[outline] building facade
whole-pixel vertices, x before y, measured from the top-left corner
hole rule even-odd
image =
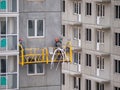
[[[0,0],[0,90],[119,90],[120,88],[120,44],[120,0]],[[69,40],[72,45],[72,62],[68,63],[69,62],[55,63],[54,67],[50,67],[54,64],[47,62],[48,64],[42,62],[38,63],[34,62],[38,58],[30,59],[24,56],[24,59],[29,61],[25,65],[21,65],[20,61],[21,61],[20,51],[19,44],[22,44],[24,49],[31,48],[31,53],[34,54],[35,52],[33,48],[46,48],[55,46],[55,40],[56,36],[58,38],[62,38],[62,45],[65,45]],[[27,50],[23,54],[28,54]],[[30,60],[34,60],[31,64]],[[43,56],[46,52],[44,50]]]
[[[62,24],[64,28],[63,37],[65,41],[70,40],[71,41],[74,48],[73,53],[73,63],[71,64],[63,64],[62,71],[64,78],[64,82],[62,86],[62,90],[116,90],[120,89],[120,85],[119,78],[120,74],[119,73],[119,44],[119,37],[120,29],[119,25],[120,21],[119,13],[120,9],[120,1],[118,0],[63,0],[64,5],[62,15]]]

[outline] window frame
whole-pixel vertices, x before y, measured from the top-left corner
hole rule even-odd
[[[86,33],[86,41],[92,41],[92,32],[91,28],[87,28],[85,29]]]
[[[104,61],[104,57],[98,56],[96,56],[96,60],[97,62],[96,63],[97,69],[104,70],[104,65],[105,67]]]
[[[102,19],[105,15],[105,5],[103,4],[96,4],[97,14],[98,17],[102,17]]]
[[[91,84],[92,84],[91,80],[87,79],[86,80],[86,90],[91,90]]]
[[[120,60],[116,59],[114,59],[114,73],[116,74],[120,74]]]
[[[96,90],[104,90],[105,85],[102,83],[100,83],[96,82]]]
[[[75,89],[76,88],[77,90],[78,86],[78,78],[77,77],[73,77],[73,88]]]
[[[81,14],[81,2],[79,1],[74,1],[73,4],[73,13],[79,15]]]
[[[119,36],[120,38],[120,33],[116,32],[114,34],[114,41],[115,39],[114,44],[117,48],[118,47],[120,46],[120,40]]]
[[[105,31],[99,30],[97,30],[97,35],[96,33],[97,37],[97,43],[104,44],[105,40]]]
[[[44,38],[45,36],[45,20],[43,19],[28,19],[27,22],[27,38]],[[41,20],[43,21],[43,35],[41,36],[37,36],[37,21],[38,21]],[[34,30],[35,30],[34,33],[35,31],[34,36],[29,36],[29,26],[28,28],[29,24],[28,26],[29,20],[33,20],[34,22],[34,27],[35,25]]]
[[[92,65],[92,55],[90,54],[85,54],[86,62],[86,66],[87,66],[91,67]]]
[[[92,3],[90,2],[86,2],[85,5],[85,9],[86,7],[85,11],[86,9],[85,14],[87,16],[91,16],[92,14]]]
[[[114,17],[115,19],[120,20],[120,5],[114,5]],[[118,6],[118,10],[116,10],[117,8]],[[117,13],[117,11],[118,11],[118,12]]]
[[[81,30],[80,27],[73,27],[73,38],[74,40],[81,40]],[[77,33],[76,32],[77,32]],[[76,34],[77,34],[77,35]]]
[[[81,62],[81,53],[79,52],[75,52],[74,51],[73,56],[74,54],[73,59],[74,57],[73,62],[75,64],[80,64]],[[74,59],[76,58],[77,60]],[[76,57],[74,56],[78,56]],[[76,54],[77,55],[75,55],[75,54]],[[77,62],[76,63],[76,61],[77,61]]]
[[[120,90],[120,87],[114,86],[114,90]]]
[[[32,75],[30,76],[35,75],[44,75],[45,73],[45,65],[43,64],[42,63],[43,67],[43,73],[37,73],[37,64],[33,64],[34,66],[34,70],[35,72],[31,74],[29,72],[29,67],[28,69],[29,65],[28,67],[29,63],[27,66],[27,75]],[[38,64],[40,64],[39,62]]]

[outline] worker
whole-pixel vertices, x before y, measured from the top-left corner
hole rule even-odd
[[[60,38],[55,38],[55,47],[62,47],[62,38],[58,39]]]

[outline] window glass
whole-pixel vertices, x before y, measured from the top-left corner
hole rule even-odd
[[[43,20],[38,20],[37,23],[37,36],[43,36]]]
[[[28,35],[30,36],[34,36],[35,34],[35,21],[33,20],[29,20],[28,23]]]
[[[43,73],[43,64],[36,64],[37,66],[37,73]]]
[[[35,72],[35,64],[29,64],[28,67],[28,73],[30,74],[34,74]]]

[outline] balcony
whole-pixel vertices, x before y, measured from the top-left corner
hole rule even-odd
[[[81,75],[81,65],[79,64],[65,63],[63,63],[62,66],[62,72],[70,75],[80,77]]]
[[[111,81],[109,79],[105,79],[94,76],[91,76],[83,74],[82,76],[87,79],[93,80],[100,83],[109,83]]]
[[[18,0],[0,0],[0,14],[2,12],[6,13],[4,12],[17,12],[18,10],[18,2],[17,4]]]
[[[17,17],[6,17],[8,18],[1,17],[0,20],[0,29],[1,27],[0,34],[0,52],[11,51],[11,50],[13,51],[18,50],[17,46],[18,47],[17,37],[18,39],[17,33],[18,33],[17,29],[18,25],[17,21]]]

